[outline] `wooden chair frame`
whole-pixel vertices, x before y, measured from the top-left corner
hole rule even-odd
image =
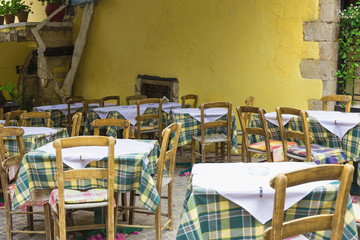
[[[89,105],[92,104],[99,104],[99,107],[103,107],[103,103],[102,99],[85,99],[83,102],[83,118],[86,120],[89,109]]]
[[[322,103],[323,101],[322,110],[325,111],[327,110],[327,104],[329,101],[333,101],[342,102],[346,103],[345,112],[350,112],[351,108],[352,96],[346,95],[330,95],[326,96],[323,96],[321,99]]]
[[[65,102],[67,102],[69,100],[84,100],[84,97],[82,96],[68,96],[70,97],[65,97]]]
[[[131,191],[130,200],[130,207],[121,207],[126,210],[130,210],[129,225],[125,224],[116,224],[117,227],[132,227],[151,228],[155,228],[156,234],[156,239],[159,240],[161,239],[161,231],[168,225],[171,232],[174,228],[173,223],[173,211],[172,200],[173,186],[175,163],[177,148],[180,132],[181,127],[181,123],[174,123],[169,126],[163,130],[162,135],[163,140],[161,144],[161,148],[160,155],[156,163],[157,167],[156,184],[156,188],[158,193],[161,198],[158,206],[155,211],[155,225],[150,226],[144,225],[134,225],[134,213],[153,214],[143,207],[135,207],[135,191]],[[168,187],[168,196],[162,196],[162,190],[164,182],[164,176],[165,164],[170,160],[170,165],[168,173],[168,179],[170,179],[167,185]],[[163,198],[168,199],[168,213],[161,213],[161,199]],[[172,149],[168,150],[170,142],[170,137],[174,134]],[[166,222],[162,226],[161,221],[161,216],[167,216],[168,218]],[[134,209],[142,209],[138,211]],[[118,214],[118,209],[115,213]],[[116,215],[117,220],[118,215]]]
[[[56,167],[57,171],[55,178],[58,188],[58,193],[59,197],[58,202],[58,214],[53,211],[54,221],[54,234],[55,238],[60,235],[60,239],[66,239],[66,231],[74,231],[88,229],[93,229],[104,228],[106,227],[108,239],[114,239],[115,235],[114,218],[114,177],[115,173],[114,168],[114,151],[115,139],[111,137],[93,136],[82,136],[80,137],[74,137],[56,140],[53,144],[56,150]],[[90,179],[90,178],[107,179],[107,213],[106,224],[96,224],[66,227],[66,212],[64,198],[64,181]],[[76,147],[79,146],[109,146],[108,164],[108,168],[88,168],[64,171],[63,169],[62,150],[64,148]],[[104,201],[97,203],[90,203],[95,207],[103,206]],[[84,204],[83,203],[84,208],[89,208],[89,204]],[[76,204],[81,206],[82,204]]]
[[[102,98],[101,97],[102,102],[102,106],[100,107],[104,107],[105,106],[105,102],[107,101],[116,100],[116,105],[120,105],[120,96],[107,96]]]
[[[44,204],[44,212],[34,212],[32,206],[27,206],[25,211],[11,211],[11,202],[10,197],[8,191],[4,191],[5,208],[7,239],[12,240],[15,233],[34,234],[46,234],[46,240],[52,240],[51,227],[51,214],[50,207],[49,203]],[[1,163],[0,172],[2,189],[9,189],[8,180],[8,169],[13,166],[20,166],[22,159],[25,154],[25,148],[24,144],[23,139],[24,130],[20,128],[5,128],[1,127],[0,130],[0,149]],[[16,156],[14,156],[7,158],[5,156],[5,150],[4,146],[3,139],[10,136],[15,136],[20,154]],[[27,219],[27,228],[20,230],[13,230],[12,215],[15,214],[25,214]],[[33,216],[35,214],[40,214],[44,215],[45,221],[45,230],[43,231],[40,230],[34,231]]]
[[[185,95],[181,97],[182,102],[182,106],[180,107],[185,108],[186,104],[186,100],[193,100],[193,104],[192,108],[196,108],[198,103],[198,95],[192,94],[187,94],[189,95]]]
[[[21,113],[22,114],[28,111],[25,110],[15,110],[5,113],[4,118],[5,116],[5,125],[3,126],[10,126],[10,120],[20,120]]]
[[[270,181],[271,187],[275,189],[275,197],[273,213],[272,226],[264,231],[264,240],[279,240],[301,234],[323,230],[331,230],[331,240],[336,240],[343,239],[344,220],[353,176],[354,168],[352,165],[348,164],[344,165],[326,164],[287,173],[283,174],[279,174]],[[330,214],[313,215],[308,217],[298,218],[290,221],[284,222],[284,206],[286,195],[286,188],[289,187],[320,180],[340,180],[340,184],[336,200],[334,213]]]
[[[201,122],[200,126],[201,130],[201,142],[200,140],[201,148],[201,153],[195,151],[195,142],[198,141],[196,136],[192,136],[191,145],[192,166],[195,164],[195,154],[200,155],[202,159],[202,163],[205,163],[205,145],[210,144],[206,140],[205,130],[209,128],[222,127],[227,127],[227,141],[226,139],[227,147],[227,161],[231,163],[231,134],[232,126],[231,122],[232,114],[232,102],[211,102],[209,103],[201,104],[199,108],[200,108],[201,112]],[[226,121],[220,120],[204,123],[205,113],[205,109],[210,108],[227,108],[228,112],[227,111],[227,116],[228,116]],[[225,158],[225,142],[221,142],[221,158],[223,162]],[[217,143],[220,141],[211,141]]]
[[[129,120],[121,119],[113,119],[107,118],[109,119],[98,119],[94,120],[91,124],[94,128],[94,134],[95,136],[99,136],[100,134],[100,127],[105,126],[115,126],[123,128],[123,137],[124,139],[128,139],[129,138],[130,122]]]
[[[4,108],[0,108],[0,120],[3,120],[4,118]]]
[[[162,114],[162,105],[163,99],[157,98],[150,98],[148,99],[144,99],[136,101],[137,109],[137,115],[136,119],[137,123],[136,129],[137,129],[136,133],[137,139],[141,139],[142,135],[145,134],[153,134],[153,138],[155,139],[156,137],[156,133],[158,133],[159,137],[159,143],[161,143],[161,133],[163,129]],[[140,106],[143,104],[149,104],[152,103],[158,104],[158,113],[152,114],[140,114]],[[142,124],[141,126],[141,122],[147,120],[154,120],[158,121],[157,128],[148,130],[141,130]]]
[[[20,115],[20,120],[22,120],[21,126],[30,126],[30,121],[27,121],[35,118],[41,118],[45,119],[45,127],[50,127],[51,119],[51,113],[49,112],[26,112]]]
[[[301,110],[289,107],[277,107],[276,110],[282,142],[284,153],[284,161],[289,161],[289,156],[292,158],[303,161],[310,162],[312,161],[311,148],[311,143],[313,139],[309,132],[308,122],[307,120],[308,114],[305,110]],[[301,118],[302,127],[303,131],[286,130],[283,123],[282,114],[289,114],[297,116]],[[306,154],[306,158],[288,153],[288,148],[287,139],[291,138],[296,139],[303,141],[305,146]]]
[[[236,108],[242,131],[242,144],[244,147],[244,155],[246,151],[246,160],[244,156],[241,161],[246,162],[251,162],[250,152],[261,153],[266,153],[266,158],[268,162],[272,162],[273,160],[272,156],[272,152],[269,141],[270,139],[270,130],[268,129],[267,122],[265,118],[265,113],[266,113],[265,109],[257,107],[249,106],[239,106]],[[265,147],[265,152],[263,151],[252,149],[248,146],[250,146],[248,138],[249,134],[259,135],[264,137]],[[262,124],[262,128],[248,127],[247,122],[247,116],[253,114],[258,114]]]
[[[72,99],[72,98],[66,101],[67,107],[67,123],[63,123],[62,125],[67,128],[69,133],[73,131],[71,131],[72,125],[72,119],[74,115],[77,112],[71,113],[71,104],[79,103],[83,103],[84,98],[76,98]]]
[[[74,114],[72,120],[71,134],[70,136],[72,137],[79,136],[80,130],[82,119],[82,113],[80,112],[78,112]]]
[[[140,100],[147,99],[147,96],[143,95],[131,95],[133,96],[128,96],[126,97],[126,101],[127,105],[132,105],[130,103],[132,102],[130,101],[135,101],[134,105],[135,103],[136,105],[136,101]]]

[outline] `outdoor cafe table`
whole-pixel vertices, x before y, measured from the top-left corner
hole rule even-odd
[[[68,114],[68,105],[66,104],[58,104],[54,105],[48,105],[44,106],[34,107],[34,111],[46,112],[50,112],[51,114],[51,121],[50,126],[55,127],[61,127],[62,123],[66,123],[67,122],[67,118],[66,117]],[[75,103],[70,105],[70,113],[74,113],[78,111],[82,111],[83,107],[83,103]],[[31,126],[44,126],[44,121],[41,119],[32,119],[31,124]],[[89,109],[99,107],[99,103],[91,103],[93,104],[89,104]],[[105,105],[110,106],[115,104],[108,103],[105,103]]]
[[[90,109],[87,115],[87,119],[85,120],[84,135],[86,135],[93,131],[93,127],[91,125],[92,121],[99,119],[109,118],[122,119],[126,119],[130,121],[131,125],[135,126],[136,122],[135,117],[136,119],[137,113],[137,105],[123,105],[119,106],[116,106]],[[162,105],[163,114],[162,115],[163,119],[162,120],[165,126],[166,126],[172,123],[172,120],[170,112],[173,109],[180,108],[182,103],[168,102],[163,102]],[[158,104],[142,104],[140,108],[140,112],[147,113],[145,114],[157,113]],[[106,135],[116,137],[117,135],[117,130],[121,129],[118,127],[107,127],[107,131]]]
[[[177,240],[188,239],[262,239],[264,230],[271,226],[271,222],[273,207],[274,190],[270,187],[269,180],[278,173],[312,166],[308,163],[297,163],[287,162],[285,163],[233,163],[197,164],[193,167],[191,182],[187,191],[180,220],[180,224],[177,234]],[[286,190],[299,195],[293,199],[285,213],[285,219],[289,220],[315,214],[327,214],[334,209],[339,182],[325,181],[327,182],[317,182],[313,185],[300,187],[302,189]],[[348,203],[345,218],[343,239],[358,239],[352,202],[349,194]],[[328,230],[307,234],[306,239],[330,239]],[[260,197],[260,185],[262,189],[262,197]],[[224,182],[219,183],[220,179]]]
[[[160,153],[160,146],[157,140],[141,140],[117,139],[117,143],[120,140],[119,144],[132,144],[136,146],[137,143],[147,143],[154,146],[149,154],[144,152],[121,154],[119,155],[115,154],[115,183],[114,190],[120,192],[129,192],[132,190],[139,190],[140,194],[140,202],[150,210],[154,211],[159,203],[160,199],[153,180],[151,174],[156,173],[156,161]],[[45,152],[37,149],[28,153],[23,157],[18,176],[12,204],[13,209],[18,207],[30,199],[31,193],[35,190],[45,190],[57,188],[54,177],[56,173],[56,155]],[[93,188],[106,188],[106,183],[102,180],[90,179],[92,180],[65,182],[65,189],[70,187],[82,190]],[[87,166],[92,167],[106,167],[107,161],[106,157],[101,160],[92,162]],[[64,164],[64,170],[70,168]]]
[[[347,161],[352,162],[358,162],[360,159],[360,113],[348,113],[328,111],[325,112],[321,111],[308,111],[309,114],[308,121],[310,135],[314,137],[314,141],[312,143],[327,147],[343,149]],[[276,118],[276,113],[272,112],[265,115],[266,118],[271,120],[272,122],[268,121],[268,126],[271,133],[271,138],[278,140],[281,140],[280,132],[278,126],[273,123]],[[295,116],[287,117],[288,121],[284,128],[290,128],[296,130],[302,130],[302,125],[300,117]],[[252,115],[250,123],[250,127],[261,127],[261,122],[258,115]],[[253,135],[249,138],[250,144],[261,141],[261,138]],[[328,130],[337,129],[341,127],[351,128],[346,131],[337,131],[335,132],[338,136]],[[332,126],[325,128],[322,124],[323,121],[334,122]],[[360,186],[360,169],[358,169],[358,177],[357,182]],[[340,121],[339,119],[343,118],[344,116],[346,120]],[[320,114],[324,112],[324,116]],[[342,136],[342,138],[338,137]]]
[[[191,143],[191,136],[201,136],[201,127],[200,129],[201,121],[201,112],[199,108],[184,108],[182,109],[173,109],[172,111],[173,121],[177,123],[182,123],[179,139],[178,146],[179,147],[183,146],[187,144]],[[236,119],[234,114],[231,121],[232,127],[231,135],[232,143],[232,151],[237,152],[237,144],[236,123]],[[216,128],[210,128],[205,130],[205,134],[208,135],[221,134],[219,133],[227,134],[226,128],[218,127]],[[216,116],[212,115],[216,121],[218,119],[223,120],[227,120],[227,115],[225,112],[224,114],[220,114]]]

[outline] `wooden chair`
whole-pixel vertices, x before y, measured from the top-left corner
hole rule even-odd
[[[32,234],[38,233],[39,234],[46,234],[46,240],[52,240],[51,231],[51,213],[49,204],[47,200],[38,204],[39,206],[43,204],[44,212],[34,212],[32,207],[38,205],[33,202],[29,201],[25,203],[26,211],[18,211],[20,210],[12,211],[11,208],[11,197],[15,190],[15,184],[9,185],[9,177],[8,172],[11,167],[20,167],[22,159],[25,153],[25,149],[23,139],[24,130],[20,128],[5,128],[1,127],[0,130],[0,146],[1,162],[0,173],[2,189],[7,189],[4,194],[5,210],[6,222],[7,240],[13,240],[13,235],[17,233]],[[3,139],[10,136],[15,136],[16,138],[19,151],[19,155],[6,158],[4,144]],[[17,230],[13,229],[12,214],[25,214],[27,221],[27,227],[21,230]],[[43,214],[45,219],[45,231],[38,230],[34,231],[33,216],[35,214]],[[18,173],[15,173],[15,180],[16,178]]]
[[[136,101],[140,100],[147,99],[147,96],[143,95],[134,95],[126,97],[126,101],[127,105],[134,105],[130,103],[132,102],[130,101],[134,101],[134,104],[136,104]]]
[[[182,103],[182,108],[185,108],[186,106],[186,101],[189,100],[193,100],[193,104],[189,106],[192,108],[196,108],[197,107],[198,99],[198,95],[192,94],[187,94],[189,95],[185,95],[181,97]]]
[[[221,160],[224,161],[225,157],[225,143],[227,143],[227,161],[231,163],[231,136],[232,126],[231,122],[232,110],[232,102],[211,102],[200,105],[201,115],[201,122],[200,126],[201,130],[201,136],[192,136],[191,143],[192,161],[192,165],[195,164],[195,154],[200,155],[202,159],[202,163],[205,163],[205,146],[212,143],[221,143]],[[213,121],[205,123],[205,109],[209,108],[226,108],[228,112],[227,113],[227,120],[221,120]],[[225,127],[227,130],[227,134],[206,135],[205,132],[207,129],[214,128],[218,127]],[[195,151],[195,142],[200,142],[200,146],[201,148],[199,152]]]
[[[161,142],[161,133],[163,129],[162,116],[162,104],[163,100],[159,98],[152,98],[148,99],[145,99],[136,101],[137,109],[137,113],[136,122],[137,120],[136,129],[136,135],[138,139],[141,139],[144,134],[151,135],[153,135],[153,139],[156,139],[156,135],[158,132],[159,139],[158,139],[160,144]],[[158,104],[158,108],[157,113],[156,113],[146,114],[148,113],[141,114],[140,110],[140,106],[143,104],[153,104],[151,103]],[[147,122],[150,121],[157,123],[155,124],[150,126]],[[146,121],[144,125],[143,121]]]
[[[26,112],[20,115],[20,120],[22,120],[21,126],[31,126],[31,119],[33,119],[40,118],[45,120],[45,126],[43,127],[50,127],[51,119],[51,113],[49,112]]]
[[[78,112],[74,114],[72,120],[71,137],[79,136],[81,124],[82,118],[82,113],[80,112]]]
[[[71,98],[66,101],[67,107],[67,121],[66,123],[62,123],[63,126],[67,128],[69,133],[71,132],[72,124],[73,126],[72,119],[73,117],[76,112],[71,112],[71,105],[77,103],[83,103],[83,98]],[[82,126],[84,126],[84,122],[81,122]]]
[[[3,120],[4,118],[4,108],[0,108],[0,120]]]
[[[330,95],[326,96],[323,96],[321,99],[322,103],[323,101],[322,110],[325,111],[327,110],[327,103],[330,101],[342,102],[346,103],[345,112],[350,112],[351,104],[352,100],[352,96],[346,95]]]
[[[343,150],[341,149],[329,148],[321,146],[315,144],[311,144],[313,138],[310,134],[307,120],[308,114],[306,111],[288,107],[277,107],[276,110],[278,123],[279,123],[280,132],[283,145],[284,155],[284,161],[288,161],[290,157],[291,158],[297,160],[309,162],[313,161],[314,156],[319,153],[324,152],[328,154],[334,153],[343,154]],[[302,132],[289,129],[285,131],[282,115],[284,114],[288,114],[300,117],[302,126]],[[300,140],[300,143],[303,143],[305,145],[298,147],[292,147],[290,150],[288,147],[289,144],[287,139],[291,139],[289,138]]]
[[[102,107],[103,107],[105,106],[105,102],[108,101],[116,101],[116,105],[120,105],[120,96],[108,96],[101,98],[102,102]]]
[[[103,103],[102,99],[87,99],[83,101],[83,119],[86,120],[89,109],[89,105],[92,104],[98,104],[100,108],[101,107],[104,105],[102,105]]]
[[[3,126],[10,126],[10,120],[18,120],[19,122],[21,114],[22,114],[24,113],[28,111],[24,110],[14,110],[6,113],[5,112],[4,118],[5,116],[5,125]]]
[[[127,139],[129,138],[130,122],[129,120],[119,119],[113,119],[107,118],[109,119],[98,119],[94,120],[91,124],[94,128],[94,134],[95,136],[99,136],[100,134],[100,127],[107,126],[114,126],[123,128],[123,139]]]
[[[336,240],[343,239],[344,219],[349,197],[349,193],[352,181],[354,169],[352,165],[348,164],[344,165],[329,165],[321,165],[278,175],[270,180],[271,187],[275,189],[275,196],[272,223],[272,227],[268,228],[264,233],[264,240],[279,240],[306,233],[325,230],[331,230],[331,239]],[[284,207],[286,195],[286,188],[314,181],[320,181],[323,180],[340,180],[340,184],[335,204],[335,209],[333,213],[330,212],[326,214],[313,215],[284,222]]]
[[[114,177],[115,173],[114,168],[114,151],[115,139],[111,137],[91,136],[84,136],[80,137],[74,137],[63,139],[59,139],[54,142],[54,146],[56,150],[56,165],[57,173],[55,177],[58,188],[52,191],[50,198],[55,200],[50,202],[53,211],[54,221],[54,234],[55,238],[66,239],[66,231],[73,231],[89,229],[97,229],[106,227],[108,239],[114,239]],[[109,153],[107,163],[107,168],[88,168],[64,171],[63,168],[62,149],[74,147],[78,147],[80,146],[107,146],[109,149]],[[107,213],[106,224],[96,224],[66,227],[66,210],[77,209],[85,209],[94,208],[97,207],[107,207]],[[67,194],[68,189],[64,189],[64,182],[69,181],[91,179],[107,179],[107,189],[97,189],[98,192],[103,192],[99,194],[105,198],[101,201],[95,202],[87,202],[90,198],[88,195],[93,193],[86,191],[77,191],[78,196],[74,199],[68,199],[72,195]],[[76,202],[75,204],[72,200]]]
[[[163,140],[161,144],[161,148],[160,155],[156,163],[157,167],[156,184],[156,189],[158,193],[161,197],[158,206],[155,211],[155,225],[150,226],[142,225],[134,225],[134,213],[153,214],[148,211],[144,211],[146,208],[142,207],[135,207],[135,191],[131,191],[130,202],[130,207],[123,207],[126,209],[130,209],[129,225],[125,224],[117,224],[117,227],[128,227],[155,228],[156,234],[156,239],[159,240],[161,239],[161,231],[168,225],[170,230],[172,231],[174,227],[173,224],[173,208],[172,197],[174,177],[175,162],[178,142],[181,127],[181,123],[174,123],[169,126],[163,130],[162,135]],[[168,199],[168,213],[162,213],[161,211],[161,199]],[[165,164],[170,161],[168,176],[164,176]],[[168,196],[162,196],[162,189],[167,186],[168,188]],[[174,135],[172,148],[169,151],[170,137],[172,135]],[[162,226],[161,216],[167,216],[167,220]],[[143,211],[138,211],[133,209],[142,209]]]
[[[239,106],[236,108],[242,131],[242,143],[244,154],[241,155],[245,156],[246,151],[246,162],[251,162],[250,152],[265,154],[267,158],[268,163],[273,161],[272,155],[272,151],[269,140],[270,140],[270,132],[268,128],[267,123],[265,116],[266,111],[262,108],[250,106]],[[260,150],[253,148],[249,143],[248,136],[250,134],[263,136],[264,141],[260,142],[264,144],[265,150]],[[258,114],[261,121],[262,126],[261,128],[249,127],[248,128],[247,117],[252,114]],[[243,156],[242,161],[245,162],[245,158]],[[278,141],[281,146],[281,141]]]
[[[85,98],[82,96],[68,96],[70,97],[65,97],[65,102],[67,102],[69,100],[75,100],[75,99],[79,100],[83,100]]]

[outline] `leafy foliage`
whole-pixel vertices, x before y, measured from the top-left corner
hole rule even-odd
[[[353,95],[354,80],[360,80],[360,75],[357,73],[360,69],[359,70],[360,52],[360,28],[359,30],[360,22],[360,2],[356,2],[356,5],[350,4],[347,8],[342,11],[338,10],[340,21],[339,26],[340,26],[339,49],[339,56],[341,60],[340,69],[336,72],[336,77],[338,77],[338,82],[340,86],[340,90],[345,94],[347,89],[351,91],[347,93]]]
[[[65,3],[65,0],[37,0],[40,1],[44,6],[45,2],[48,3],[56,3],[54,4],[59,3]]]
[[[10,15],[14,16],[18,13],[22,12],[23,13],[28,13],[32,12],[31,9],[31,7],[26,4],[23,0],[13,0],[9,1],[1,0],[0,3],[0,15]],[[29,4],[32,5],[32,3]]]
[[[23,110],[31,111],[33,107],[33,96],[29,96],[24,94],[22,96],[18,91],[16,85],[17,84],[12,84],[8,83],[8,85],[4,86],[0,86],[0,90],[7,91],[13,101],[17,102],[19,105],[20,109],[25,109]],[[24,90],[26,86],[24,84],[23,86],[23,90]]]

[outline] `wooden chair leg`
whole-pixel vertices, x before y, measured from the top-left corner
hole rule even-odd
[[[172,207],[173,202],[172,199],[173,201],[172,195],[173,197],[173,187],[171,182],[168,186],[168,218],[170,221],[169,225],[169,229],[171,232],[174,228],[173,221],[173,205]]]
[[[230,163],[231,161],[231,149],[232,145],[231,147],[231,142],[228,142],[227,145],[227,162]]]
[[[120,193],[116,193],[115,191],[114,195],[115,205],[114,220],[114,227],[115,233],[116,233],[118,217],[119,205],[119,199]]]
[[[161,236],[161,227],[162,229],[161,222],[161,200],[156,210],[155,211],[155,226],[156,236],[156,240],[160,240],[162,239]]]
[[[9,204],[6,204],[5,209],[6,221],[7,235],[7,239],[9,240],[13,240],[12,234],[13,235],[11,231],[12,231],[12,214],[10,214],[11,209],[10,208]]]
[[[33,214],[27,214],[27,230],[29,230],[33,231],[34,229],[34,227]],[[33,212],[33,207],[29,206],[27,208],[26,206],[26,211],[29,212]],[[29,233],[28,236],[30,237],[34,234]]]
[[[122,206],[127,206],[127,194],[125,193],[121,193],[121,202]],[[128,212],[127,210],[123,216],[123,221],[128,221]]]
[[[192,167],[195,163],[195,142],[192,138],[191,145],[191,165]]]
[[[221,161],[224,162],[225,162],[225,143],[223,142],[220,143],[221,149]]]
[[[57,220],[58,217],[56,213],[53,211],[53,219],[54,235],[54,240],[58,240],[57,239],[59,236],[59,226]]]
[[[180,149],[180,153],[179,153],[181,157],[183,153],[183,147],[179,147]]]
[[[132,190],[130,193],[130,201],[129,206],[134,207],[135,205],[135,190]],[[134,208],[131,208],[129,212],[129,224],[132,225],[134,224]]]
[[[45,224],[46,240],[52,240],[51,222],[51,208],[49,204],[50,203],[46,203],[43,207],[44,207],[44,214]]]
[[[219,144],[217,143],[215,143],[215,156],[218,156],[219,154]]]
[[[205,145],[202,145],[201,143],[201,151],[202,163],[205,163],[206,161],[206,156]]]

